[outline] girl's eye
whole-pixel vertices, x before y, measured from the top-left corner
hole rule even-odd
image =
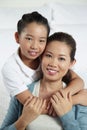
[[[26,37],[26,39],[30,41],[31,40],[33,39],[29,37]]]

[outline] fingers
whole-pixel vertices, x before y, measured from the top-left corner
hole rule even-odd
[[[44,99],[36,98],[36,102],[34,103],[35,107],[39,110],[39,109],[43,109],[45,107],[46,101]]]
[[[54,102],[56,103],[60,102],[59,103],[64,101],[65,100],[70,100],[68,101],[72,102],[72,98],[71,93],[65,93],[65,92],[61,90],[57,92],[52,96],[51,100],[54,104]],[[53,101],[53,100],[54,100],[55,101]]]
[[[56,103],[61,102],[62,102],[62,101],[64,97],[63,93],[57,92],[56,94],[52,96],[52,102]],[[54,100],[54,101],[53,102],[53,100]]]
[[[49,101],[47,104],[47,108],[45,109],[49,110],[51,106],[51,102]]]
[[[46,100],[43,100],[42,104],[42,108],[45,108],[46,110]]]
[[[46,100],[45,100],[41,98],[35,97],[30,98],[32,99],[29,98],[24,105],[26,107],[28,107],[40,113],[42,113],[42,112],[46,107]]]
[[[67,93],[62,89],[61,88],[59,92],[62,97],[63,98],[67,99],[68,95],[68,93]]]
[[[70,92],[68,94],[68,98],[71,103],[72,103],[72,96]]]
[[[52,115],[54,117],[56,117],[57,115],[54,109]]]
[[[45,99],[44,101],[44,105],[43,103],[44,107],[43,105],[44,109],[42,113],[43,114],[48,114],[48,110],[50,109],[51,104],[48,99]]]
[[[32,96],[28,98],[24,104],[24,106],[27,106],[30,102],[32,100],[33,96]]]
[[[52,115],[53,111],[53,107],[51,103],[49,110],[48,111],[49,116],[50,115]]]

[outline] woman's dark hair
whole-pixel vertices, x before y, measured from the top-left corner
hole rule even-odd
[[[22,31],[27,25],[28,24],[34,22],[38,23],[39,24],[44,25],[47,29],[47,33],[48,31],[47,36],[48,36],[50,32],[50,27],[47,19],[39,13],[35,11],[35,12],[24,14],[20,20],[18,21],[17,26],[17,30],[20,35]]]
[[[62,43],[63,42],[68,46],[70,47],[70,55],[71,61],[75,60],[76,44],[76,42],[73,37],[69,34],[62,32],[57,32],[48,37],[47,41],[47,45],[48,44],[53,41],[61,41],[61,45]],[[63,77],[63,81],[67,83],[67,85],[70,81],[72,77],[71,76],[70,70],[68,70],[67,74]]]

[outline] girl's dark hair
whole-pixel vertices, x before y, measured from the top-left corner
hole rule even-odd
[[[36,23],[44,25],[47,29],[47,33],[48,31],[47,35],[49,35],[50,31],[50,27],[47,19],[39,13],[35,11],[35,12],[24,14],[20,20],[18,21],[17,26],[17,30],[20,35],[22,31],[27,25],[28,24],[33,22],[37,22]]]
[[[49,37],[48,36],[47,43],[48,44],[53,41],[59,41],[63,42],[68,46],[70,47],[70,55],[71,61],[75,60],[76,44],[76,42],[73,37],[69,34],[62,32],[57,32],[53,34]],[[63,77],[63,81],[67,83],[67,85],[70,81],[72,77],[71,76],[70,70],[68,70],[67,74]],[[61,44],[62,44],[62,43],[61,42]]]

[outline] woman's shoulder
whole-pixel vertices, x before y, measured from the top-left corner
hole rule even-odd
[[[33,92],[35,85],[40,83],[40,80],[36,80],[38,81],[35,81],[28,85],[27,86],[30,92]]]

